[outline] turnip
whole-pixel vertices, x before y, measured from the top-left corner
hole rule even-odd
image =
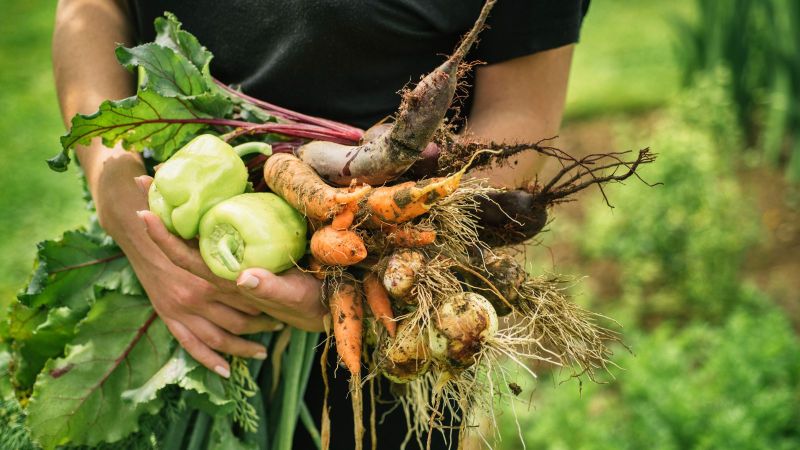
[[[412,289],[414,288],[418,273],[422,270],[425,263],[425,259],[423,253],[417,250],[411,249],[401,249],[393,253],[388,259],[383,276],[383,284],[390,296],[394,299],[406,304],[417,304],[412,295]]]
[[[431,362],[427,339],[425,339],[425,335],[419,327],[408,321],[403,321],[398,324],[395,338],[383,340],[378,350],[378,369],[390,380],[397,383],[406,383],[416,379],[428,370]]]
[[[476,356],[483,350],[484,344],[498,332],[498,317],[491,303],[482,295],[471,292],[464,292],[458,295],[443,299],[432,315],[431,327],[429,331],[429,345],[432,357],[444,364],[450,369],[457,370],[469,367],[476,362]]]

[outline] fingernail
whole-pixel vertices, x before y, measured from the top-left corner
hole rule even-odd
[[[137,185],[137,186],[142,193],[146,193],[144,187],[142,176],[137,176],[139,177],[134,177],[134,180]]]
[[[245,273],[240,279],[237,283],[237,285],[250,289],[254,289],[259,285],[260,281],[257,277],[247,273]]]
[[[214,371],[218,374],[226,379],[230,377],[230,370],[222,366],[215,366]]]
[[[278,323],[273,327],[273,331],[279,331],[285,328],[285,324],[283,323]]]
[[[256,359],[261,360],[265,360],[267,357],[267,353],[265,352],[259,352],[255,354],[254,353],[253,358]]]
[[[136,214],[140,219],[144,219],[145,213],[145,211],[143,210],[138,210],[140,211],[136,211]]]

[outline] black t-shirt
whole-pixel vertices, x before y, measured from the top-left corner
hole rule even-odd
[[[340,121],[365,128],[392,114],[400,102],[399,91],[436,67],[452,52],[461,36],[473,25],[484,0],[198,0],[131,0],[139,42],[151,41],[154,37],[153,20],[169,10],[216,56],[211,65],[212,74],[226,83],[240,84],[246,93],[297,111]],[[479,43],[466,58],[471,61],[478,60],[491,64],[577,42],[582,20],[590,0],[499,0],[487,22],[490,28],[482,32]],[[346,370],[340,369],[334,379],[331,370],[332,450],[353,449],[351,412]],[[379,402],[378,418],[386,414],[378,429],[381,450],[399,448],[406,431],[406,422],[401,409]],[[305,399],[315,419],[319,422],[323,393],[319,364],[314,364]],[[313,445],[304,429],[299,425],[294,448],[311,449]],[[432,443],[434,449],[449,448],[437,432]],[[380,386],[383,399],[391,398],[386,380]],[[365,391],[365,417],[369,417],[367,395]],[[335,352],[331,352],[330,369],[335,365]],[[407,448],[416,448],[413,442]]]
[[[366,128],[394,112],[400,101],[398,91],[438,66],[455,47],[460,37],[473,25],[484,0],[218,0],[132,0],[140,42],[154,38],[153,19],[166,11],[172,11],[189,31],[215,54],[211,69],[214,75],[227,83],[240,84],[246,93],[285,107]],[[498,0],[488,20],[489,29],[482,31],[479,42],[466,59],[495,63],[576,42],[589,0]]]

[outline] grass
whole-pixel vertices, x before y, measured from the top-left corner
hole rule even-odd
[[[0,159],[3,174],[0,178],[0,281],[0,305],[7,304],[29,276],[38,241],[55,237],[65,230],[84,224],[88,216],[83,206],[80,184],[74,168],[67,173],[60,174],[50,171],[44,161],[59,149],[58,138],[64,130],[59,114],[52,76],[49,48],[55,2],[41,0],[28,2],[8,2],[0,19],[0,67],[0,118],[0,134],[4,141]]]
[[[671,1],[667,0],[646,1],[634,0],[604,0],[592,2],[585,20],[581,35],[581,41],[576,48],[569,86],[566,113],[566,120],[619,113],[633,113],[662,106],[680,90],[681,76],[674,49],[676,39],[671,22],[676,16],[684,16],[692,12],[691,2],[684,0]]]

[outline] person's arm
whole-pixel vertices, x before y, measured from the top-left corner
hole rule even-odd
[[[554,137],[558,132],[561,123],[566,95],[568,77],[574,45],[561,47],[491,65],[477,67],[473,103],[467,123],[466,132],[481,138],[507,143],[536,142],[542,139]],[[488,177],[493,184],[506,187],[520,187],[533,178],[541,167],[543,160],[533,151],[523,153],[516,158],[517,163],[470,173],[476,177]]]
[[[213,277],[203,278],[185,269],[200,260],[198,252],[184,241],[164,235],[163,225],[151,214],[136,212],[147,209],[146,196],[136,178],[146,173],[139,155],[119,148],[105,148],[97,139],[91,145],[77,148],[76,153],[86,176],[100,223],[125,253],[160,317],[183,347],[201,363],[227,377],[230,365],[216,351],[247,357],[266,357],[266,349],[261,345],[234,335],[274,329],[277,323],[262,312],[300,328],[317,330],[321,328],[321,318],[325,311],[319,300],[318,283],[310,276],[304,277],[295,273],[282,277],[263,271],[250,271],[243,286]],[[58,5],[53,40],[53,67],[62,116],[67,124],[73,114],[95,112],[102,100],[125,98],[135,92],[134,79],[115,61],[114,50],[118,43],[131,45],[132,30],[125,0],[61,0]]]

